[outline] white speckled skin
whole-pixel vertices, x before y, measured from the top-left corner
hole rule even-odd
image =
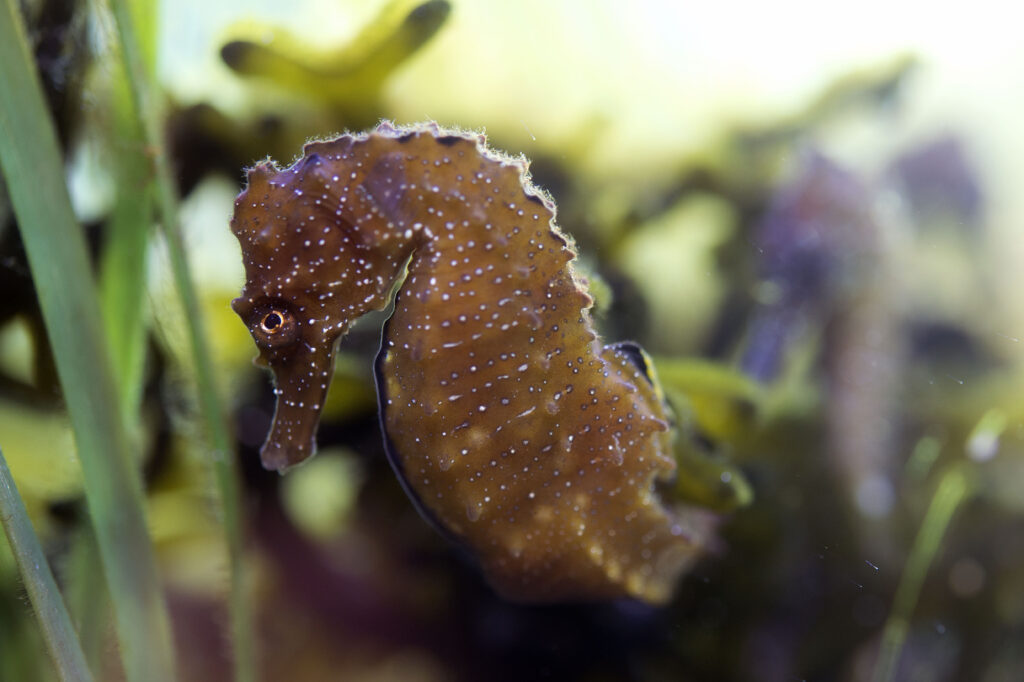
[[[263,454],[264,466],[281,470],[311,455],[336,341],[357,316],[385,305],[390,287],[410,263],[376,364],[381,416],[392,464],[421,509],[475,554],[492,585],[508,597],[528,601],[587,600],[630,596],[656,603],[668,600],[677,577],[696,555],[698,549],[656,497],[654,484],[675,475],[667,420],[651,374],[634,349],[601,345],[588,316],[591,300],[571,265],[576,252],[554,224],[554,204],[528,181],[525,163],[489,151],[480,137],[442,131],[433,125],[398,130],[386,122],[369,134],[309,144],[304,158],[288,170],[259,165],[250,173],[248,189],[239,196],[232,226],[242,246],[248,282],[233,306],[249,327],[277,381],[278,411]]]

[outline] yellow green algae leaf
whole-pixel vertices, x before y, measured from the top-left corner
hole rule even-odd
[[[289,517],[305,533],[314,539],[327,541],[344,531],[355,503],[358,491],[364,477],[355,453],[345,448],[327,448],[303,466],[298,468],[290,475],[282,479],[282,503]]]
[[[678,410],[685,409],[697,430],[712,441],[734,443],[745,441],[758,428],[761,409],[767,394],[767,389],[732,367],[704,359],[692,358],[681,359],[659,357],[656,361],[659,376],[663,389]]]
[[[676,498],[718,512],[730,512],[748,506],[754,499],[753,488],[740,469],[721,454],[706,449],[685,434],[680,434],[676,441],[674,450],[678,467],[677,478],[672,491]]]
[[[749,505],[753,499],[753,490],[740,468],[728,456],[738,448],[749,447],[759,426],[763,388],[735,369],[702,359],[661,359],[656,363],[663,390],[676,415],[678,432],[674,445],[674,451],[679,471],[672,491],[676,497],[719,512],[729,512]]]
[[[648,345],[655,352],[685,352],[695,347],[713,319],[724,294],[722,279],[715,257],[715,250],[728,236],[734,228],[736,218],[734,210],[721,199],[708,195],[698,195],[679,202],[677,206],[640,226],[625,237],[616,249],[615,263],[637,283],[650,307],[651,317],[657,322],[651,327]]]
[[[374,106],[381,88],[390,74],[432,38],[444,24],[450,12],[450,5],[443,0],[432,0],[422,3],[397,0],[390,3],[348,43],[338,48],[324,50],[311,47],[308,41],[272,25],[249,25],[236,29],[239,36],[221,47],[221,56],[225,63],[239,75],[261,78],[279,87],[316,100],[331,102],[346,109]]]
[[[31,517],[36,521],[47,504],[81,494],[81,470],[76,456],[73,438],[68,417],[64,411],[41,409],[0,397],[0,435],[5,456]]]

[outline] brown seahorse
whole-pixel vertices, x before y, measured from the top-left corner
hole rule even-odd
[[[555,224],[552,199],[530,183],[525,162],[488,150],[482,136],[442,130],[432,123],[403,129],[384,122],[371,132],[307,144],[303,158],[284,171],[265,161],[248,171],[248,187],[237,197],[232,227],[241,245],[247,280],[233,307],[250,330],[276,381],[277,406],[271,431],[261,453],[264,467],[282,471],[314,454],[316,428],[329,383],[335,346],[356,317],[387,305],[391,288],[404,276],[375,366],[380,414],[389,460],[419,511],[473,552],[491,584],[506,597],[523,601],[591,600],[629,596],[655,603],[667,601],[679,574],[697,556],[697,542],[659,501],[654,485],[675,475],[668,421],[653,375],[641,351],[631,344],[603,346],[593,327],[585,281],[573,270],[574,246]]]

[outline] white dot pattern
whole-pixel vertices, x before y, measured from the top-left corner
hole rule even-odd
[[[678,575],[696,556],[696,546],[656,497],[654,483],[674,476],[666,414],[647,367],[632,348],[602,345],[592,326],[585,283],[573,272],[574,246],[554,224],[553,202],[529,183],[525,162],[487,150],[481,137],[443,131],[432,125],[400,129],[384,123],[371,133],[310,144],[302,161],[282,172],[264,163],[250,172],[248,189],[239,196],[232,225],[242,245],[248,282],[234,305],[251,330],[277,380],[278,410],[263,454],[265,466],[281,469],[311,455],[335,343],[356,317],[387,304],[388,292],[408,262],[408,272],[387,325],[376,369],[381,410],[391,461],[421,508],[474,552],[492,585],[511,598],[533,601],[610,598],[627,595],[657,603],[667,600]],[[269,342],[258,325],[269,308],[293,314],[297,331],[287,343]]]

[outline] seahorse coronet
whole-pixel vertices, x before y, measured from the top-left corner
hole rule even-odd
[[[658,496],[656,485],[675,476],[669,421],[653,370],[636,345],[602,343],[591,320],[586,281],[574,268],[575,242],[557,227],[554,199],[531,182],[527,160],[490,149],[481,134],[426,124],[399,126],[384,120],[373,131],[308,142],[300,159],[284,170],[265,160],[250,169],[231,224],[242,248],[247,282],[233,306],[248,327],[276,381],[277,409],[262,455],[264,466],[282,471],[314,454],[316,427],[327,390],[335,346],[355,318],[386,305],[393,283],[404,275],[375,365],[381,423],[387,454],[404,488],[423,514],[473,553],[491,584],[506,597],[524,601],[592,600],[629,596],[659,604],[669,598],[678,576],[699,554],[699,538],[686,533]]]

